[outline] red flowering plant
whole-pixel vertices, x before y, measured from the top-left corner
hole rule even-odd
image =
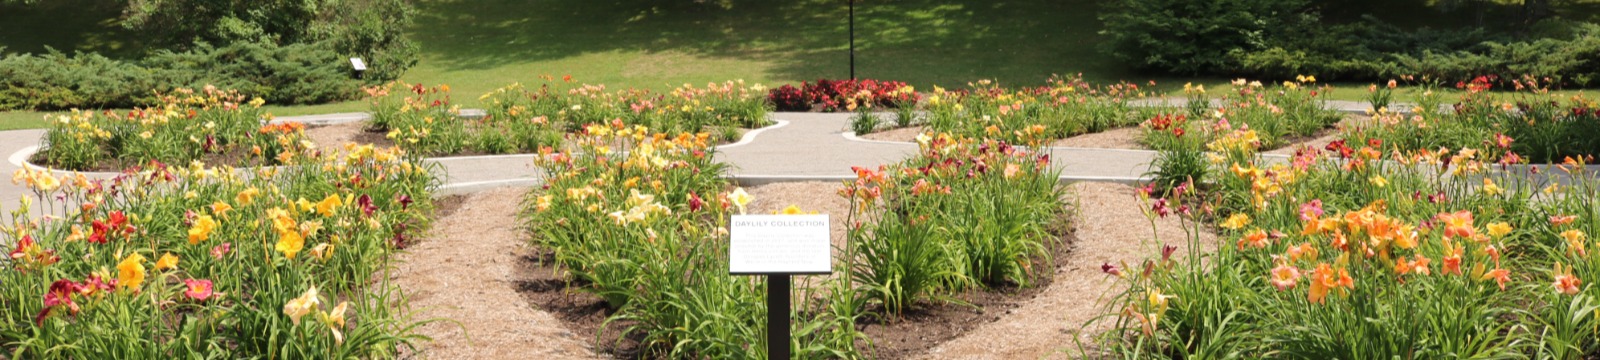
[[[908,106],[913,106],[922,98],[913,91],[906,91],[912,87],[903,82],[895,81],[883,81],[871,79],[847,79],[839,80],[819,79],[814,83],[804,82],[797,88],[792,85],[785,85],[769,91],[768,98],[778,111],[806,111],[817,110],[828,112],[845,110],[852,98],[865,91],[869,103],[876,107],[892,108]]]

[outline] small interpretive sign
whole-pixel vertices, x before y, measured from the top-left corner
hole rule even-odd
[[[816,215],[733,215],[730,224],[730,274],[829,274],[832,268],[830,235],[828,214]]]

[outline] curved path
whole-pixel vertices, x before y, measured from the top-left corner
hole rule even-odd
[[[840,180],[854,178],[850,166],[875,166],[899,161],[913,154],[917,150],[916,144],[865,140],[854,137],[848,130],[850,113],[783,113],[771,114],[778,124],[747,133],[739,143],[718,146],[717,160],[731,165],[730,177],[743,185],[802,180]],[[532,165],[533,154],[433,158],[427,161],[441,166],[443,184],[440,192],[447,194],[468,193],[503,186],[531,186],[539,183],[539,172]],[[1156,152],[1148,150],[1131,150],[1052,147],[1041,151],[1051,155],[1052,163],[1061,170],[1062,181],[1096,181],[1130,183],[1142,181]],[[45,131],[35,130],[0,131],[0,155],[7,156],[7,161],[0,164],[0,174],[10,174],[26,164],[26,159],[36,148]],[[362,121],[369,117],[364,113],[338,113],[320,115],[279,117],[274,122],[296,121],[312,125],[326,125]],[[19,206],[16,199],[31,192],[8,181],[0,181],[0,214],[8,213]],[[1361,113],[1369,109],[1365,103],[1348,101],[1328,101],[1325,106],[1345,112]],[[1136,101],[1141,106],[1182,106],[1186,102],[1180,98],[1161,98]],[[479,113],[469,109],[462,114],[471,117]]]

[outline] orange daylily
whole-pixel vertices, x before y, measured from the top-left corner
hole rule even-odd
[[[1243,251],[1246,245],[1256,248],[1265,248],[1268,244],[1268,234],[1263,230],[1257,229],[1252,232],[1248,233],[1241,238],[1237,243],[1239,249]]]
[[[1345,291],[1354,287],[1353,278],[1351,278],[1347,270],[1343,268],[1338,269],[1337,272],[1327,263],[1321,263],[1312,272],[1310,276],[1311,288],[1308,294],[1308,300],[1314,303],[1321,303],[1329,292],[1336,292],[1342,295]]]

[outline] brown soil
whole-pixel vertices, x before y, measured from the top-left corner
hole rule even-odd
[[[43,153],[36,153],[29,157],[27,162],[48,168],[63,169],[74,171],[97,172],[120,172],[135,168],[148,168],[150,164],[116,159],[107,160],[82,168],[68,168],[51,162],[44,158]],[[251,155],[248,147],[236,148],[220,153],[205,153],[197,160],[208,166],[227,165],[238,167],[250,167],[267,165],[258,158]],[[166,165],[187,167],[190,163],[167,162],[163,161]]]
[[[543,358],[636,357],[639,351],[637,339],[614,341],[628,324],[603,324],[612,312],[599,297],[574,290],[583,285],[572,283],[550,264],[549,254],[524,247],[525,238],[513,220],[520,191],[501,189],[467,196],[458,201],[439,200],[437,235],[415,245],[405,255],[399,278],[411,297],[413,309],[423,309],[418,318],[445,318],[461,322],[431,324],[420,331],[436,340],[428,344],[421,355],[432,358]],[[899,318],[864,322],[860,328],[874,343],[862,348],[879,358],[1061,358],[1082,356],[1079,340],[1092,352],[1094,337],[1108,328],[1108,318],[1095,319],[1111,311],[1108,301],[1120,286],[1100,270],[1100,264],[1137,264],[1158,254],[1160,245],[1149,232],[1128,230],[1150,228],[1133,188],[1125,185],[1080,183],[1072,185],[1078,198],[1075,233],[1064,236],[1061,244],[1053,249],[1054,270],[1040,275],[1031,288],[1004,287],[993,291],[971,291],[954,297],[972,306],[951,304],[923,305]],[[826,181],[770,184],[747,189],[755,199],[749,207],[750,213],[770,213],[792,204],[804,210],[831,214],[835,244],[843,244],[848,201],[833,194],[840,184]],[[1157,219],[1159,239],[1184,248],[1184,236],[1176,217]],[[1204,233],[1199,240],[1206,250],[1214,247],[1215,237]],[[457,259],[473,259],[473,266],[451,265]],[[451,289],[454,283],[473,284],[463,289]],[[473,336],[470,344],[461,334],[462,329]]]
[[[929,350],[920,354],[919,358],[1000,359],[1072,358],[1090,357],[1094,353],[1095,337],[1107,330],[1114,319],[1101,315],[1115,312],[1110,301],[1122,285],[1100,270],[1102,264],[1140,264],[1145,259],[1159,257],[1159,250],[1163,243],[1179,246],[1178,254],[1186,253],[1187,241],[1177,216],[1157,219],[1154,230],[1143,213],[1144,205],[1137,200],[1135,188],[1126,185],[1097,183],[1076,183],[1071,186],[1078,197],[1075,240],[1071,244],[1070,254],[1057,258],[1058,266],[1054,281],[1016,308],[994,316],[998,318],[953,340],[940,344],[924,344]],[[1216,236],[1202,231],[1197,242],[1203,251],[1214,248]]]
[[[412,355],[432,359],[535,358],[543,359],[596,358],[586,334],[569,330],[559,318],[526,303],[519,291],[522,259],[531,255],[515,218],[522,189],[502,188],[473,194],[454,200],[440,200],[437,223],[428,237],[413,244],[401,256],[393,278],[407,294],[413,318],[440,320],[418,327],[418,333],[433,339]]]
[[[1113,149],[1136,149],[1143,150],[1148,148],[1138,142],[1140,134],[1139,127],[1135,126],[1109,129],[1101,132],[1084,134],[1057,140],[1051,143],[1051,146],[1062,147],[1096,148]]]
[[[349,123],[310,127],[305,130],[306,136],[324,152],[329,152],[341,149],[345,143],[354,143],[359,145],[372,144],[378,147],[389,147],[394,146],[393,140],[388,139],[383,132],[368,131],[366,122],[353,122]]]
[[[910,127],[897,128],[882,130],[863,135],[858,133],[858,137],[869,140],[881,141],[904,142],[914,142],[917,135],[922,133],[927,129],[923,126],[908,126]]]

